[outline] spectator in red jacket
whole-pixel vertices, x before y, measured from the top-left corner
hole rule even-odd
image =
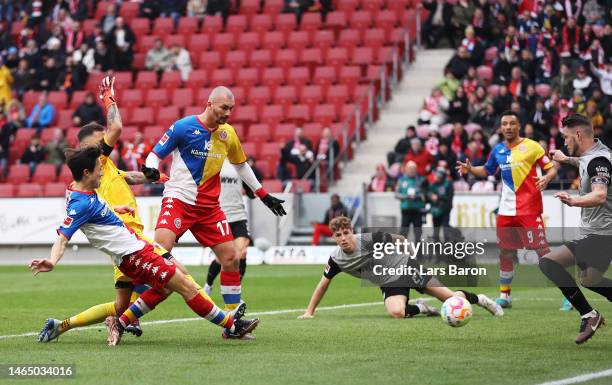
[[[428,174],[433,158],[432,154],[427,151],[423,146],[419,138],[413,138],[410,143],[411,143],[411,148],[407,155],[406,155],[404,159],[404,164],[410,161],[414,161],[417,165],[417,171],[419,175],[424,176]]]
[[[342,203],[338,194],[333,194],[331,197],[331,205],[327,211],[326,211],[324,219],[322,223],[313,222],[314,230],[312,241],[312,245],[315,246],[319,245],[321,236],[323,235],[328,237],[332,237],[332,232],[329,227],[329,222],[333,219],[340,216],[348,216],[349,214],[347,209]]]

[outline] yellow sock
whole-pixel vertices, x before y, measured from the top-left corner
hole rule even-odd
[[[187,274],[186,273],[186,278],[195,283],[197,287],[198,290],[201,290],[202,288],[203,287],[199,284],[197,282],[192,276],[193,275]]]
[[[62,321],[59,331],[62,333],[73,328],[76,328],[101,322],[108,316],[116,316],[115,305],[113,301],[108,303],[100,304],[92,307],[76,315]]]
[[[136,291],[132,291],[130,302],[134,302],[138,299],[139,295]]]

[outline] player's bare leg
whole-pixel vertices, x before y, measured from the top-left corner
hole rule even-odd
[[[467,299],[471,304],[475,304],[481,306],[495,316],[503,316],[504,312],[500,305],[483,294],[477,294],[464,290],[455,291],[455,292],[444,286],[436,279],[432,278],[424,289],[425,293],[433,296],[442,302],[453,296],[458,296]]]
[[[500,269],[500,297],[495,300],[502,308],[508,308],[512,307],[511,290],[511,285],[514,274],[514,259],[516,255],[516,250],[508,249],[500,249],[499,261]]]
[[[414,305],[409,303],[408,302],[408,297],[404,295],[395,295],[385,298],[384,302],[387,313],[393,318],[408,318],[420,314],[428,316],[438,316],[439,312],[435,307],[427,305],[422,299],[418,299]]]
[[[171,251],[176,241],[177,237],[175,233],[168,229],[162,228],[158,228],[155,232],[155,241],[166,250],[169,252]],[[171,257],[172,262],[176,265],[177,269],[187,276],[188,279],[192,281],[201,289],[202,288],[195,280],[184,265],[174,257]]]

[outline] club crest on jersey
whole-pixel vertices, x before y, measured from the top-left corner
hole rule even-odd
[[[550,162],[550,158],[549,160],[548,156],[544,155],[542,160],[543,160],[544,163],[548,163]]]
[[[520,145],[518,148],[519,151],[521,152],[525,152],[526,148],[524,145]]]
[[[176,218],[175,220],[174,218],[174,224],[177,229],[180,229],[182,224],[181,220],[180,218]]]
[[[223,141],[225,141],[229,138],[228,137],[227,131],[224,130],[219,133],[219,139]]]
[[[160,139],[159,144],[163,146],[168,141],[169,137],[167,134],[164,134],[162,138]]]
[[[73,218],[69,216],[67,216],[64,220],[62,226],[63,227],[70,227],[73,221]]]

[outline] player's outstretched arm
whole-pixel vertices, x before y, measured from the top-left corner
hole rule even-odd
[[[606,203],[608,186],[605,184],[598,184],[600,183],[591,185],[592,191],[587,194],[580,196],[576,195],[572,195],[566,192],[558,192],[554,194],[554,197],[560,199],[562,203],[572,207],[594,207],[602,205]]]
[[[566,156],[561,150],[554,150],[550,152],[550,156],[552,160],[557,162],[571,165],[575,167],[579,167],[579,158]]]
[[[307,319],[314,318],[314,314],[318,305],[324,296],[331,282],[330,278],[323,276],[320,281],[317,285],[311,297],[307,310],[303,314],[298,317],[298,319]]]
[[[168,176],[164,173],[160,173],[157,180],[149,179],[145,175],[144,171],[139,172],[137,171],[132,171],[128,172],[125,172],[124,178],[129,185],[138,185],[152,182],[155,183],[164,183],[169,180]],[[154,175],[151,174],[151,171],[147,170],[148,174],[153,177]],[[146,170],[146,165],[145,168]]]
[[[114,85],[115,77],[106,76],[102,80],[99,86],[99,96],[104,106],[106,112],[107,126],[107,132],[105,136],[105,140],[109,146],[114,147],[120,136],[122,131],[122,121],[117,104],[116,97],[115,99]]]
[[[268,194],[257,179],[251,167],[247,162],[244,162],[239,164],[233,164],[236,171],[244,183],[255,192],[255,193],[268,208],[277,216],[283,216],[287,214],[282,204],[285,201]]]
[[[457,172],[461,175],[466,175],[470,173],[477,177],[485,178],[489,175],[483,166],[473,166],[468,158],[465,163],[463,162],[457,161],[456,168]]]
[[[56,240],[53,246],[51,251],[51,255],[49,259],[36,259],[32,260],[29,266],[34,275],[36,275],[41,272],[47,272],[52,271],[55,265],[60,261],[64,254],[68,241],[66,237],[59,235]]]

